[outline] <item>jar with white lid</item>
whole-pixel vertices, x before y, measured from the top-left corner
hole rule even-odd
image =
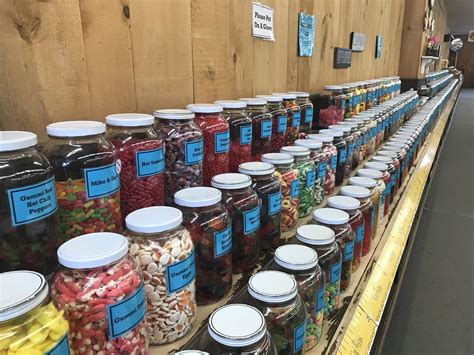
[[[327,165],[326,160],[323,154],[322,149],[322,142],[317,140],[311,139],[297,139],[294,144],[297,146],[307,147],[310,151],[310,159],[312,160],[315,167],[314,199],[314,205],[315,207],[319,205],[323,202],[324,198],[324,182],[326,173]]]
[[[218,189],[222,192],[222,203],[226,208],[232,222],[232,254],[233,274],[251,271],[256,267],[260,252],[259,234],[260,224],[260,216],[261,202],[255,190],[251,187],[252,183],[250,176],[238,173],[228,173],[214,176],[211,182],[212,186]]]
[[[272,93],[272,95],[278,96],[283,98],[283,105],[286,110],[288,117],[288,122],[285,140],[285,145],[293,145],[294,141],[299,138],[299,134],[301,121],[301,110],[296,100],[297,98],[297,94],[285,93]]]
[[[198,350],[182,350],[174,353],[174,355],[211,355],[207,352]]]
[[[350,85],[352,89],[353,99],[353,110],[355,116],[361,112],[360,108],[360,104],[361,92],[357,83],[351,83],[348,85]]]
[[[388,171],[390,175],[390,181],[389,183],[385,182],[386,186],[386,189],[389,190],[386,194],[386,201],[389,196],[389,203],[391,204],[393,201],[395,196],[394,195],[394,187],[396,183],[397,173],[397,171],[392,158],[385,156],[378,156],[376,155],[371,158],[370,162],[381,163],[385,163],[388,167]]]
[[[349,185],[358,186],[364,187],[370,190],[370,197],[373,205],[372,226],[372,240],[377,236],[377,228],[379,220],[378,213],[379,215],[379,210],[381,195],[380,196],[381,190],[378,186],[377,180],[369,177],[354,176],[356,177],[352,177],[348,180]]]
[[[346,156],[345,167],[344,178],[347,179],[350,175],[352,171],[353,159],[355,146],[354,145],[354,137],[351,132],[352,128],[346,125],[341,125],[331,125],[328,129],[334,130],[338,130],[343,132],[343,138],[346,144]]]
[[[93,121],[65,121],[51,124],[46,127],[49,139],[43,151],[53,167],[58,206],[59,225],[63,241],[86,233],[101,232],[122,232],[122,219],[120,205],[120,180],[121,162],[117,157],[117,152],[113,145],[105,136],[106,127],[104,123]]]
[[[343,122],[338,123],[338,125],[346,126],[350,128],[350,132],[353,138],[353,147],[352,164],[351,171],[356,169],[359,164],[360,156],[360,151],[362,142],[360,129],[364,123],[360,122],[347,122],[345,121]]]
[[[382,172],[382,179],[385,185],[385,189],[383,203],[383,216],[386,216],[388,213],[390,202],[390,190],[391,178],[389,170],[389,165],[382,162],[378,162],[368,162],[364,164],[364,168],[369,169],[373,169]],[[379,217],[380,215],[381,208],[379,208]]]
[[[268,265],[267,269],[272,270],[281,271],[291,275],[295,278],[298,284],[298,290],[306,307],[306,330],[305,351],[309,351],[320,341],[322,334],[324,295],[325,285],[324,276],[318,263],[318,256],[315,250],[306,246],[298,244],[289,244],[279,247],[276,251],[272,262]]]
[[[308,148],[300,146],[285,146],[281,148],[281,152],[289,154],[293,156],[296,168],[298,172],[299,190],[298,217],[301,218],[308,216],[312,211],[314,204],[314,190],[316,174],[315,166],[313,161],[310,157],[310,151]]]
[[[56,251],[61,242],[58,226],[58,205],[56,196],[53,169],[46,157],[37,150],[37,136],[31,132],[19,131],[0,131],[0,244],[2,248],[0,260],[0,268],[2,272],[21,269],[37,271],[45,275],[54,272],[57,266]]]
[[[396,195],[401,184],[400,185],[401,173],[401,166],[399,158],[399,154],[395,151],[385,150],[384,149],[377,151],[377,155],[371,159],[376,160],[380,157],[387,157],[391,159],[391,163],[394,167],[396,171],[395,176],[395,180],[392,180],[392,195],[394,196]]]
[[[298,284],[294,277],[286,273],[278,271],[262,271],[253,275],[250,279],[248,283],[249,304],[255,307],[264,315],[268,330],[277,349],[277,354],[286,354],[298,355],[306,353],[304,348],[306,333],[306,311],[305,306],[298,292]]]
[[[187,187],[202,186],[203,182],[203,153],[204,149],[202,132],[196,125],[193,120],[195,116],[194,113],[188,110],[176,109],[155,110],[154,115],[156,119],[156,129],[161,136],[165,146],[165,200],[167,205],[172,204],[175,192]]]
[[[333,137],[333,144],[336,148],[337,152],[336,175],[335,176],[335,186],[339,186],[343,183],[345,176],[346,165],[347,155],[347,145],[345,140],[343,136],[344,132],[340,130],[330,129],[324,129],[319,131],[320,134],[328,135]]]
[[[34,355],[49,354],[56,355],[69,354],[68,332],[69,326],[64,317],[64,310],[59,311],[50,298],[48,285],[44,276],[37,272],[24,270],[0,273],[0,284],[2,288],[0,295],[0,354],[29,354]]]
[[[226,208],[221,202],[222,196],[220,190],[210,187],[194,187],[181,190],[175,193],[174,201],[176,206],[183,212],[183,225],[189,232],[193,241],[195,253],[196,285],[196,301],[198,305],[204,305],[216,302],[224,297],[230,291],[232,284],[232,238],[231,221]]]
[[[359,89],[361,93],[360,100],[360,112],[362,112],[366,111],[367,93],[368,83],[366,82],[358,82],[357,84]]]
[[[268,110],[272,116],[272,124],[271,147],[271,152],[279,152],[280,148],[285,145],[285,139],[288,122],[288,115],[286,110],[283,104],[283,98],[279,96],[269,95],[257,95],[256,97],[266,100]]]
[[[301,114],[300,125],[300,132],[306,134],[311,133],[313,122],[313,105],[309,99],[310,94],[308,92],[304,92],[290,91],[289,94],[296,94],[296,102],[300,109]]]
[[[344,116],[345,118],[349,118],[355,115],[355,110],[353,102],[353,88],[352,86],[348,84],[344,84],[343,86],[342,84],[342,90],[345,96],[345,111]]]
[[[164,185],[165,153],[162,141],[153,127],[155,120],[151,114],[125,113],[123,114],[115,114],[106,116],[107,131],[106,136],[112,143],[117,151],[117,155],[121,162],[120,183],[120,197],[122,218],[135,210],[146,207],[164,205]]]
[[[58,259],[61,266],[58,272],[54,276],[52,283],[52,297],[57,307],[65,312],[65,316],[69,323],[70,329],[68,336],[71,350],[76,353],[91,353],[104,352],[144,354],[148,353],[148,337],[145,316],[147,308],[143,275],[139,266],[128,254],[128,243],[126,238],[120,234],[103,232],[81,235],[62,244],[58,250]]]
[[[326,172],[324,182],[324,191],[325,195],[331,194],[335,188],[335,182],[337,163],[338,155],[337,148],[333,144],[333,136],[322,134],[310,134],[307,139],[313,139],[322,142],[322,150],[323,158],[326,164]]]
[[[377,189],[380,197],[379,198],[378,212],[376,214],[377,222],[380,226],[384,215],[386,186],[384,180],[384,176],[383,172],[374,169],[366,168],[361,169],[357,170],[357,176],[362,177],[371,178],[377,182],[375,189]],[[368,186],[363,186],[370,188]],[[359,184],[360,186],[360,181]]]
[[[339,304],[342,255],[340,249],[335,239],[335,234],[333,230],[327,227],[320,225],[308,224],[298,228],[296,234],[296,238],[291,242],[305,245],[315,250],[318,256],[318,262],[325,275],[325,289],[324,296],[323,319],[335,314]]]
[[[317,129],[321,129],[326,128],[330,125],[343,121],[344,117],[345,107],[345,96],[342,90],[342,86],[336,85],[325,85],[324,89],[316,99],[316,107],[318,119],[318,123],[316,126]]]
[[[383,150],[380,152],[387,151],[397,152],[397,158],[400,163],[400,178],[399,187],[400,189],[407,176],[408,172],[408,168],[409,164],[407,160],[407,152],[408,154],[407,146],[403,143],[388,142],[383,146]]]
[[[358,145],[356,145],[356,149],[358,150],[359,154],[359,159],[358,164],[360,164],[366,159],[368,155],[367,150],[367,146],[369,139],[369,133],[368,128],[365,122],[362,118],[349,118],[344,121],[344,122],[355,123],[358,125],[358,129],[360,136],[358,143]]]

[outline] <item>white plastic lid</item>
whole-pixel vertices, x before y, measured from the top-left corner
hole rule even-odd
[[[285,100],[293,100],[297,98],[297,96],[296,94],[288,93],[273,93],[271,94],[275,96],[279,96],[281,97]]]
[[[377,152],[377,155],[382,156],[384,156],[392,158],[397,158],[397,154],[398,155],[396,151],[392,151],[388,149],[384,149]]]
[[[37,145],[37,135],[33,133],[25,131],[0,131],[0,152],[11,151],[16,150],[23,149]]]
[[[296,236],[299,241],[306,244],[315,245],[326,245],[335,242],[335,232],[330,228],[325,226],[312,224],[302,226],[298,227],[296,232]]]
[[[341,195],[357,198],[365,198],[370,197],[370,190],[364,187],[360,186],[343,186],[340,190]]]
[[[329,197],[327,202],[329,207],[338,209],[343,210],[352,210],[360,208],[360,201],[354,198],[346,196],[332,196],[330,197]]]
[[[297,294],[297,284],[294,277],[286,273],[278,271],[263,271],[255,274],[251,277],[248,283],[248,291],[251,296],[258,300],[269,303],[279,303],[292,300]]]
[[[238,99],[247,103],[247,105],[258,105],[256,106],[262,105],[266,105],[267,101],[265,99],[261,98],[240,98]]]
[[[176,192],[174,195],[174,201],[177,205],[185,207],[200,207],[211,206],[216,204],[220,202],[222,197],[221,191],[215,188],[211,187],[189,187]]]
[[[345,132],[349,132],[351,131],[351,127],[347,125],[335,124],[337,125],[330,125],[328,126],[330,130],[339,130]],[[340,121],[339,123],[341,123]]]
[[[268,102],[282,102],[283,100],[284,99],[280,96],[270,95],[256,95],[257,98],[261,98],[267,101]]]
[[[318,208],[313,213],[313,219],[317,221],[325,224],[334,225],[338,225],[346,223],[349,221],[349,215],[344,211],[333,208]]]
[[[342,90],[342,86],[338,85],[326,85],[325,87],[324,85],[324,90],[331,91],[340,91]]]
[[[20,271],[13,271],[0,273],[0,322],[6,321],[20,316],[30,311],[42,303],[48,295],[48,285],[43,275],[33,271],[22,270]]]
[[[214,311],[209,318],[208,327],[208,332],[211,338],[223,345],[231,347],[240,347],[249,346],[256,343],[264,337],[266,333],[266,323],[263,314],[258,310],[250,305],[242,304],[230,304],[221,307]]]
[[[175,351],[174,355],[211,355],[207,352],[198,350],[184,350],[176,352]]]
[[[371,161],[380,162],[391,164],[392,163],[392,159],[388,157],[384,156],[373,156],[371,159]]]
[[[295,94],[297,97],[298,98],[300,97],[305,98],[309,98],[310,94],[307,92],[290,91],[287,93],[291,94]]]
[[[223,111],[223,107],[219,105],[213,104],[208,104],[199,103],[195,104],[187,104],[186,109],[195,113],[216,113],[221,112]]]
[[[333,141],[334,140],[333,136],[328,135],[324,134],[310,134],[307,136],[309,140],[310,139],[318,140],[324,143],[329,143]]]
[[[396,149],[398,151],[403,148],[403,150],[406,146],[406,140],[402,142],[398,141],[395,141],[391,140],[384,145],[384,149],[390,150],[394,150]],[[387,149],[389,148],[396,148],[394,149]]]
[[[212,178],[211,185],[216,188],[235,190],[233,189],[239,189],[249,187],[251,184],[251,178],[247,175],[239,173],[226,173],[222,174],[216,175]]]
[[[177,227],[182,223],[182,212],[176,208],[165,206],[156,206],[152,207],[148,207],[133,211],[125,217],[125,221],[127,229],[133,232],[149,234],[167,231]]]
[[[120,114],[114,114],[106,116],[106,124],[114,126],[131,127],[148,126],[154,124],[155,120],[154,116],[148,114],[132,113],[124,113]]]
[[[382,179],[383,175],[383,173],[379,170],[368,168],[365,168],[357,170],[357,175],[361,177],[365,177],[377,180],[378,179]],[[361,184],[356,184],[359,185]]]
[[[294,141],[294,143],[296,146],[300,146],[305,147],[311,149],[318,149],[322,147],[322,142],[318,140],[314,139],[298,139]]]
[[[224,108],[224,109],[229,108],[233,108],[237,109],[244,108],[248,105],[243,101],[239,100],[217,100],[219,101],[215,101],[214,104],[218,105]]]
[[[337,125],[346,126],[352,128],[357,128],[358,125],[357,122],[353,122],[341,121],[343,122],[338,122]]]
[[[115,233],[100,232],[96,233],[85,234],[74,238],[62,244],[58,249],[57,253],[59,263],[64,266],[73,269],[85,269],[98,267],[110,264],[120,259],[128,253],[128,243],[126,238],[122,235]]]
[[[48,136],[59,137],[79,137],[95,135],[102,134],[105,132],[106,128],[105,124],[101,122],[95,121],[65,121],[49,124],[46,128]]]
[[[259,176],[273,174],[275,170],[273,164],[265,162],[247,162],[239,165],[239,171],[240,173],[252,176]]]
[[[368,188],[376,187],[377,183],[373,178],[368,177],[357,176],[355,177],[350,177],[348,181],[349,185],[360,186]],[[361,169],[359,170],[363,170],[365,169]],[[380,178],[382,177],[381,175]]]
[[[162,119],[177,120],[190,120],[194,118],[195,116],[193,112],[188,110],[182,109],[164,109],[160,110],[157,110],[153,113],[154,117]]]
[[[293,156],[298,157],[305,156],[309,156],[310,152],[310,151],[307,147],[299,146],[285,146],[280,148],[281,153],[287,153],[292,155]]]
[[[275,263],[282,267],[291,270],[306,270],[311,269],[317,266],[318,262],[318,256],[316,252],[312,249],[306,246],[297,244],[289,244],[278,247],[275,251],[274,258]]]
[[[383,172],[388,170],[388,166],[386,163],[378,162],[366,162],[364,165],[365,168],[369,169],[373,169],[378,170]]]
[[[267,153],[262,155],[261,160],[264,162],[266,162],[274,164],[289,164],[294,162],[294,158],[291,154],[283,153]]]
[[[378,153],[391,152],[399,153],[401,149],[401,147],[397,146],[389,145],[385,144],[383,147],[383,150],[382,150]],[[404,145],[403,146],[404,148]]]
[[[341,137],[343,136],[343,132],[342,130],[328,129],[321,129],[319,132],[322,134],[329,135],[333,137]]]

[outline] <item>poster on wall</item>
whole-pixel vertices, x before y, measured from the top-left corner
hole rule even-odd
[[[468,42],[474,42],[474,31],[469,31],[468,36]]]
[[[298,31],[298,40],[299,56],[304,56],[308,57],[313,55],[314,40],[315,28],[315,18],[311,15],[307,15],[303,13],[299,13],[298,18],[298,24],[299,22]]]
[[[341,48],[337,47],[335,48],[334,59],[334,68],[347,68],[351,66],[352,54],[352,50],[348,48]]]
[[[270,7],[264,5],[257,2],[253,2],[252,7],[252,36],[266,40],[274,41],[274,9]]]
[[[381,35],[377,35],[376,37],[375,54],[375,58],[381,58],[382,48],[382,37]]]
[[[361,33],[353,32],[351,34],[351,41],[350,39],[351,44],[350,49],[351,47],[352,51],[360,52],[364,50],[365,46],[365,42],[366,38],[365,34]]]

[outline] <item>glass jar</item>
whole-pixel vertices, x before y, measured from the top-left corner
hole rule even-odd
[[[272,116],[266,105],[267,101],[261,98],[241,98],[240,100],[247,103],[246,113],[252,120],[252,159],[256,161],[260,159],[262,155],[271,151],[271,140],[273,127]]]
[[[394,197],[394,186],[396,182],[396,180],[397,172],[395,166],[393,164],[393,159],[390,158],[385,156],[375,156],[373,157],[372,157],[370,162],[383,163],[387,165],[388,167],[388,171],[390,175],[390,182],[387,184],[386,182],[386,189],[389,191],[386,191],[386,196],[389,196],[389,201],[390,205],[393,201]]]
[[[229,124],[230,138],[229,169],[229,172],[238,172],[238,168],[240,164],[251,160],[252,128],[252,121],[245,111],[247,105],[245,102],[238,100],[221,100],[214,103],[224,108],[223,109],[222,115]]]
[[[324,160],[326,164],[326,171],[324,183],[324,191],[325,195],[329,195],[333,192],[335,188],[336,172],[338,155],[337,148],[333,144],[333,136],[322,134],[312,134],[307,136],[309,139],[313,139],[322,142],[322,152]]]
[[[325,288],[324,297],[323,318],[324,320],[336,313],[339,303],[340,293],[341,271],[342,255],[339,247],[335,239],[335,234],[333,230],[327,227],[320,225],[314,225],[309,224],[297,228],[295,243],[303,244],[315,250],[318,256],[318,262],[325,275]]]
[[[57,214],[58,204],[56,196],[53,169],[47,158],[36,149],[37,141],[37,136],[31,132],[17,131],[0,131],[0,138],[0,268],[2,272],[21,269],[37,271],[45,275],[49,274],[55,271],[57,265],[56,250],[61,243],[58,226],[58,218]]]
[[[131,114],[114,114],[106,117],[107,129],[106,137],[111,141],[121,162],[120,185],[120,198],[122,218],[134,211],[141,208],[160,205],[164,205],[164,152],[162,140],[158,138],[158,133],[153,129],[154,119],[153,115],[129,113]]]
[[[296,226],[298,222],[299,190],[298,170],[295,168],[294,159],[290,154],[278,153],[270,153],[262,156],[262,161],[273,164],[275,167],[275,174],[281,186],[282,199],[281,216],[280,224],[281,232],[287,232],[293,230]]]
[[[346,84],[342,86],[342,90],[345,96],[345,111],[344,116],[345,118],[349,118],[355,115],[355,110],[353,100],[353,89],[351,85]]]
[[[44,276],[36,272],[23,270],[0,273],[0,284],[2,288],[0,295],[0,353],[5,354],[70,354],[67,334],[69,326],[64,317],[64,311],[59,311],[49,297],[49,288]]]
[[[271,148],[271,152],[279,152],[281,147],[285,145],[285,139],[288,121],[288,115],[283,105],[283,98],[278,96],[262,95],[257,95],[256,98],[261,98],[267,101],[267,106],[272,116],[272,125]]]
[[[194,246],[196,256],[195,260],[196,278],[196,301],[198,305],[204,305],[216,302],[223,298],[230,291],[232,284],[232,240],[231,221],[226,209],[221,202],[222,195],[220,191],[214,188],[206,187],[194,187],[181,190],[175,193],[175,203],[181,210],[183,214],[183,225],[190,233]]]
[[[261,205],[260,216],[260,224],[259,235],[260,251],[263,256],[269,252],[273,253],[275,249],[279,247],[284,242],[281,238],[280,224],[281,216],[282,196],[281,187],[279,182],[275,175],[275,169],[272,164],[263,162],[248,162],[240,165],[239,172],[250,176],[252,180],[252,189],[256,191],[259,197]]]
[[[332,85],[328,85],[324,87],[324,90],[316,100],[317,105],[316,106],[319,111],[318,114],[318,121],[317,128],[322,129],[326,128],[330,125],[335,124],[344,120],[344,116],[346,104],[345,101],[345,96],[342,90],[342,86]]]
[[[360,102],[361,94],[362,94],[357,83],[352,83],[348,85],[350,85],[352,89],[353,101],[353,110],[355,116],[361,112],[360,107]]]
[[[408,164],[406,160],[407,156],[407,148],[405,144],[403,143],[387,142],[383,147],[383,148],[384,149],[379,152],[389,151],[397,153],[397,159],[399,160],[400,164],[400,172],[399,187],[400,189],[407,176],[409,168],[407,170]]]
[[[313,249],[303,245],[294,244],[290,244],[279,247],[276,251],[274,258],[268,267],[268,270],[274,270],[284,272],[291,275],[295,278],[298,285],[298,291],[306,307],[306,328],[305,351],[313,349],[321,339],[323,326],[324,287],[325,285],[324,276],[318,263],[318,255]]]
[[[361,261],[362,251],[362,246],[364,234],[364,222],[362,214],[360,207],[360,201],[354,198],[345,196],[333,196],[328,198],[328,207],[337,209],[345,211],[349,216],[349,223],[354,234],[353,260],[352,265],[352,272],[356,271],[360,265]]]
[[[341,125],[346,126],[350,128],[350,134],[352,135],[353,139],[353,149],[352,160],[351,158],[352,164],[351,171],[356,169],[358,167],[360,158],[360,150],[362,142],[361,137],[361,133],[358,126],[362,127],[362,123],[352,122],[343,122],[337,124]]]
[[[391,193],[394,197],[397,193],[400,185],[401,171],[400,161],[398,158],[398,153],[393,151],[381,150],[379,151],[378,151],[376,156],[388,157],[392,159],[391,163],[395,169],[395,177],[393,181],[392,179],[392,191]]]
[[[354,154],[354,137],[351,133],[351,127],[343,125],[332,125],[328,128],[338,131],[343,131],[343,138],[346,144],[347,149],[346,150],[346,156],[344,176],[345,179],[349,178],[352,171],[352,161]]]
[[[343,122],[353,123],[351,124],[357,124],[358,128],[357,129],[359,133],[359,139],[357,143],[356,141],[356,148],[359,152],[359,156],[358,165],[362,163],[367,157],[368,156],[367,149],[367,144],[369,139],[368,130],[367,126],[365,124],[363,119],[361,118],[349,118],[351,119],[347,119]]]
[[[388,143],[387,141],[387,146],[391,146],[400,148],[400,149],[404,150],[405,157],[404,162],[404,166],[402,170],[402,176],[403,180],[405,180],[412,165],[412,159],[413,155],[411,153],[414,141],[411,137],[399,137],[401,136],[396,137],[394,136]]]
[[[103,232],[81,235],[62,244],[58,249],[58,258],[61,266],[58,272],[53,277],[51,294],[55,304],[65,315],[71,329],[68,338],[71,349],[74,353],[96,353],[102,351],[106,353],[121,353],[148,354],[148,342],[147,325],[145,317],[147,307],[146,303],[143,276],[140,268],[128,254],[128,245],[127,240],[124,236],[114,233]]]
[[[360,101],[360,112],[362,112],[366,111],[367,93],[368,84],[365,82],[359,82],[357,83],[359,91],[361,92]]]
[[[391,179],[389,171],[389,165],[385,163],[379,162],[368,162],[363,166],[368,169],[373,169],[382,172],[382,179],[384,183],[385,189],[383,201],[381,197],[381,201],[380,206],[384,208],[382,212],[382,208],[379,208],[379,216],[386,216],[388,213],[390,201],[390,187]]]
[[[222,191],[222,202],[227,209],[232,222],[232,268],[234,274],[251,271],[256,267],[260,252],[259,237],[261,203],[257,194],[251,187],[252,181],[250,177],[246,175],[238,173],[228,173],[214,176],[211,182],[212,186]]]
[[[343,292],[349,287],[352,273],[352,267],[355,235],[349,224],[349,215],[344,211],[332,208],[321,208],[315,210],[313,214],[313,218],[316,223],[331,228],[335,233],[335,237],[340,249],[342,255],[341,276],[341,280],[340,291]]]
[[[278,96],[283,98],[283,106],[285,107],[288,117],[288,121],[286,134],[285,139],[285,145],[293,145],[294,141],[299,138],[300,125],[301,121],[301,111],[296,101],[296,95],[287,93],[273,93],[272,95]]]
[[[370,197],[373,205],[372,224],[372,240],[377,236],[377,228],[379,219],[378,214],[379,214],[380,198],[381,189],[377,185],[377,180],[367,177],[356,176],[349,179],[349,185],[365,187],[365,188],[369,189],[370,193]]]
[[[333,142],[332,142],[335,147],[337,151],[336,173],[335,176],[335,186],[339,186],[343,183],[345,175],[347,154],[347,145],[343,136],[344,132],[340,130],[327,129],[319,131],[322,134],[328,135],[333,137]]]
[[[362,257],[368,254],[370,250],[372,237],[373,227],[372,223],[373,219],[374,211],[374,207],[371,198],[370,199],[371,194],[370,190],[364,187],[358,186],[343,186],[340,191],[341,195],[355,198],[360,201],[360,207],[364,222],[364,234],[362,246]]]
[[[377,220],[378,225],[380,225],[384,215],[386,185],[383,179],[383,175],[384,175],[381,171],[367,168],[357,170],[357,176],[362,177],[370,178],[376,181],[377,185],[376,184],[375,188],[378,192],[379,196],[378,210],[376,214]],[[367,186],[363,186],[369,188],[371,188]],[[358,184],[362,187],[363,185]]]
[[[372,81],[374,80],[370,80],[366,82],[367,84],[367,95],[366,106],[366,110],[373,108],[376,104],[375,101],[375,96],[376,92],[375,87],[375,83]]]
[[[215,175],[229,172],[229,164],[230,138],[229,125],[222,115],[223,107],[213,104],[188,104],[186,109],[195,113],[194,122],[201,131],[203,136],[204,142],[203,171],[203,185],[210,186],[211,178]]]
[[[165,145],[165,200],[167,205],[173,204],[174,193],[184,188],[198,186],[202,186],[203,182],[203,153],[204,149],[202,132],[196,125],[193,120],[195,116],[190,110],[171,109],[154,111],[154,115],[157,120],[156,125],[156,129],[161,136]]]
[[[300,108],[301,115],[300,126],[300,132],[306,134],[311,133],[313,122],[313,105],[309,99],[309,92],[295,92],[291,91],[288,93],[297,95],[296,103]]]
[[[58,200],[58,211],[60,231],[64,241],[82,234],[96,232],[122,232],[122,220],[120,206],[120,178],[121,162],[117,158],[117,153],[112,143],[104,137],[105,124],[93,121],[67,121],[47,125],[49,140],[43,151],[53,167],[55,178],[56,195]]]
[[[277,271],[263,271],[255,274],[251,277],[248,283],[249,303],[263,313],[270,334],[277,349],[277,354],[289,354],[299,355],[305,353],[304,347],[305,343],[306,327],[306,310],[301,298],[298,293],[297,282],[295,278],[283,272]]]
[[[281,148],[281,153],[287,153],[293,156],[295,165],[298,172],[299,188],[299,192],[298,217],[301,218],[308,216],[312,211],[314,203],[314,188],[316,175],[316,171],[314,163],[310,157],[310,153],[309,149],[301,146],[286,146]]]

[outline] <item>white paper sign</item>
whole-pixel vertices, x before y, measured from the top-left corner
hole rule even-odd
[[[274,9],[259,3],[253,2],[252,13],[252,33],[254,37],[256,37],[268,40],[274,40],[274,24],[273,20],[274,16]]]

